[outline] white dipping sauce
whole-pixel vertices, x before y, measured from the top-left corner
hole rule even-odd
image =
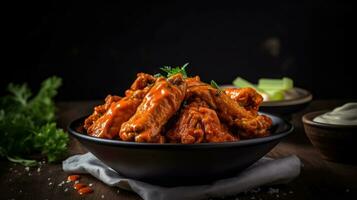
[[[336,108],[330,112],[320,115],[314,118],[313,121],[321,123],[331,124],[342,125],[357,125],[357,102],[352,102],[350,103],[346,103],[345,105]]]

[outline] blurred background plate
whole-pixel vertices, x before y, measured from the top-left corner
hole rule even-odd
[[[294,92],[295,97],[286,100],[270,101],[266,101],[261,104],[260,109],[261,111],[275,114],[280,115],[289,115],[299,111],[305,108],[311,101],[313,97],[311,93],[308,91],[304,89],[296,87],[292,89]]]

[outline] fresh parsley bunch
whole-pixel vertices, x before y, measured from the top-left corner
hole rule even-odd
[[[57,77],[51,77],[43,81],[39,91],[34,97],[26,84],[18,85],[10,83],[7,88],[10,94],[0,98],[0,157],[5,157],[10,161],[19,163],[28,166],[32,166],[38,163],[34,160],[24,158],[39,153],[47,157],[48,162],[52,162],[61,158],[66,152],[69,139],[67,134],[63,130],[56,127],[55,118],[55,105],[53,99],[62,83],[61,79]]]

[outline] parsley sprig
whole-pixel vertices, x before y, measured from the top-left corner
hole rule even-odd
[[[9,95],[0,97],[0,157],[5,157],[9,160],[27,166],[32,166],[38,163],[34,160],[26,158],[38,152],[47,157],[48,162],[56,161],[61,158],[66,151],[69,139],[67,134],[63,130],[56,127],[55,118],[55,105],[53,99],[62,82],[61,78],[55,77],[51,77],[42,82],[41,88],[37,94],[33,96],[29,87],[25,84],[20,85],[10,84],[8,86]]]
[[[190,64],[189,63],[185,63],[182,67],[176,66],[178,67],[164,66],[161,68],[160,69],[165,72],[166,72],[166,77],[169,77],[174,75],[180,73],[182,74],[184,78],[188,78],[187,77],[186,67]],[[160,74],[156,74],[153,76],[158,77],[163,76],[163,75],[159,73]]]

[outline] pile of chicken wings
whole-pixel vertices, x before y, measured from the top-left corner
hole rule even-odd
[[[272,124],[272,120],[267,116],[258,113],[258,109],[263,100],[261,95],[251,88],[235,88],[219,89],[201,81],[198,76],[186,78],[180,73],[171,76],[167,78],[163,77],[155,77],[151,75],[143,73],[138,73],[135,81],[125,93],[124,97],[107,95],[104,105],[95,106],[93,114],[85,120],[84,124],[87,134],[95,137],[128,141],[155,143],[180,143],[187,144],[200,143],[237,141],[243,139],[262,137],[269,135],[269,129]]]

